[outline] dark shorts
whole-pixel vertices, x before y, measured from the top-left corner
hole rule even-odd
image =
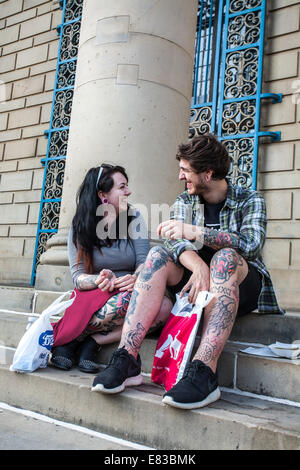
[[[261,291],[262,285],[262,280],[261,275],[255,267],[251,263],[247,263],[248,265],[248,273],[246,277],[242,282],[239,287],[239,301],[238,316],[241,316],[251,312],[258,308],[258,299]],[[168,286],[168,290],[174,295],[182,290],[189,280],[192,272],[185,268],[184,269],[183,276],[181,280],[177,285],[173,286]],[[208,266],[209,266],[214,253],[208,253],[204,250],[198,253]]]

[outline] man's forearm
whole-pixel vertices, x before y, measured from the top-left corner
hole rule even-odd
[[[197,240],[202,242],[203,244],[212,248],[218,250],[222,248],[232,248],[237,249],[239,245],[239,239],[237,235],[232,233],[219,231],[214,229],[209,229],[205,227],[199,227],[198,233]]]
[[[201,258],[197,253],[196,251],[188,250],[186,250],[181,253],[179,257],[179,260],[182,265],[189,270],[193,272],[196,266],[200,266],[198,265],[205,262],[201,259]]]

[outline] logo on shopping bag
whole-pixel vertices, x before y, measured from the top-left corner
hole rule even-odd
[[[180,329],[173,340],[173,338],[171,334],[169,334],[167,339],[162,345],[156,352],[155,357],[162,358],[166,350],[169,349],[170,355],[173,359],[177,360],[178,355],[181,348],[182,344],[177,338],[180,332]]]
[[[41,334],[38,341],[40,346],[44,347],[50,351],[52,347],[53,343],[53,333],[51,330],[47,330]]]

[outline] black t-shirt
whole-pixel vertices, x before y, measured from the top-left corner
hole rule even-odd
[[[204,226],[210,229],[220,230],[220,212],[223,207],[225,203],[225,199],[219,203],[215,204],[204,202]],[[217,251],[209,246],[204,245],[202,249],[199,251],[199,255],[204,254],[212,256]]]

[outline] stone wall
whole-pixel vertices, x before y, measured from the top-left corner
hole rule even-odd
[[[0,113],[0,283],[30,283],[41,192],[43,173],[41,160],[46,154],[47,140],[43,134],[49,127],[58,48],[57,25],[61,23],[62,14],[58,1],[32,0],[0,0],[0,90],[1,94]]]
[[[58,44],[56,27],[61,21],[62,13],[56,0],[0,0],[0,80],[6,84],[1,86],[0,123],[0,283],[29,283],[31,272],[42,183],[43,170],[40,160],[46,153],[47,142],[43,133],[49,126]],[[259,164],[258,187],[264,194],[267,204],[269,224],[264,256],[271,273],[282,305],[287,308],[300,308],[300,179],[300,64],[299,60],[300,38],[300,6],[298,0],[268,0],[263,85],[263,92],[283,93],[282,103],[277,104],[265,103],[262,107],[261,129],[281,131],[280,143],[261,143],[259,150]]]
[[[277,292],[282,304],[288,308],[300,308],[300,173],[300,66],[299,62],[300,40],[300,6],[298,1],[292,0],[274,0],[267,3],[269,7],[266,32],[263,93],[282,93],[282,103],[275,104],[269,103],[263,105],[261,125],[262,130],[281,131],[281,142],[261,144],[259,154],[260,170],[258,187],[263,193],[266,201],[269,221],[268,225],[267,240],[264,251],[264,257],[272,276]]]

